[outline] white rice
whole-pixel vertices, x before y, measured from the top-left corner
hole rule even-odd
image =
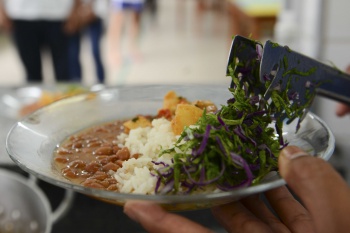
[[[163,118],[152,120],[152,127],[140,128],[130,130],[129,135],[125,134],[118,136],[119,142],[128,148],[131,155],[135,154],[139,154],[138,159],[132,158],[123,162],[122,167],[115,172],[114,177],[118,181],[117,185],[120,192],[126,193],[149,194],[154,194],[157,178],[150,173],[162,165],[156,165],[151,161],[160,162],[164,162],[170,165],[172,156],[168,154],[165,154],[159,157],[159,152],[163,149],[168,149],[172,147],[177,139],[172,130],[170,121]]]

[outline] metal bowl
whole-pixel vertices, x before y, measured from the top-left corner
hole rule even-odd
[[[53,222],[54,223],[64,215],[70,206],[73,199],[73,192],[69,190],[66,193],[64,198],[58,208],[54,211],[53,211],[47,198],[43,192],[36,184],[37,179],[33,176],[27,178],[14,172],[4,169],[0,169],[0,218],[0,232],[15,233],[47,233],[51,232]]]

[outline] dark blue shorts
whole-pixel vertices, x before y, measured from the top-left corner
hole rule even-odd
[[[112,2],[113,9],[116,10],[132,10],[137,12],[141,12],[144,6],[144,4],[142,3],[130,3],[124,2],[120,3],[116,2]]]

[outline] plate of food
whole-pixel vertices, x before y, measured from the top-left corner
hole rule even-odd
[[[90,91],[94,91],[102,89],[103,85],[95,85],[91,87],[86,87],[79,84],[71,83],[45,84],[33,84],[35,83],[14,87],[6,87],[0,88],[0,124],[2,127],[0,131],[0,139],[6,140],[7,134],[11,127],[17,120],[21,119],[27,115],[44,106],[60,99],[74,95]],[[5,148],[5,144],[0,145],[0,164],[13,164],[12,160],[7,155]]]
[[[19,119],[44,106],[60,99],[85,92],[90,90],[89,89],[80,85],[76,84],[70,84],[66,84],[44,85],[43,84],[37,85],[30,85],[12,88],[5,91],[2,95],[0,101],[0,105],[3,109],[2,113],[8,117],[14,119]]]
[[[122,205],[129,200],[143,200],[156,202],[171,210],[186,210],[201,209],[223,204],[254,194],[284,185],[285,181],[279,176],[277,163],[279,151],[287,145],[296,145],[313,155],[328,160],[334,151],[334,136],[325,122],[311,112],[305,113],[302,120],[286,121],[280,122],[272,112],[277,110],[267,103],[263,103],[255,96],[249,96],[239,88],[217,85],[131,85],[107,88],[100,91],[80,94],[56,101],[37,110],[22,119],[13,126],[7,137],[6,146],[9,156],[22,169],[54,185],[79,192],[107,202]]]

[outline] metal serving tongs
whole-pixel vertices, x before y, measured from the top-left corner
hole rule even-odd
[[[331,99],[343,102],[350,105],[350,75],[347,74],[335,68],[331,67],[311,58],[291,50],[286,46],[281,46],[268,40],[263,47],[259,42],[240,36],[235,36],[232,41],[231,47],[229,55],[226,74],[229,75],[232,70],[232,64],[235,58],[239,60],[246,60],[254,56],[259,61],[252,65],[260,65],[260,74],[256,75],[260,77],[260,83],[254,91],[264,93],[264,99],[267,100],[271,97],[271,91],[275,89],[284,90],[288,87],[288,94],[298,93],[298,103],[302,105],[306,104],[308,109],[311,105],[312,101],[309,100],[313,93],[321,95]],[[270,86],[265,87],[266,80],[271,80]],[[232,72],[241,72],[235,70]]]

